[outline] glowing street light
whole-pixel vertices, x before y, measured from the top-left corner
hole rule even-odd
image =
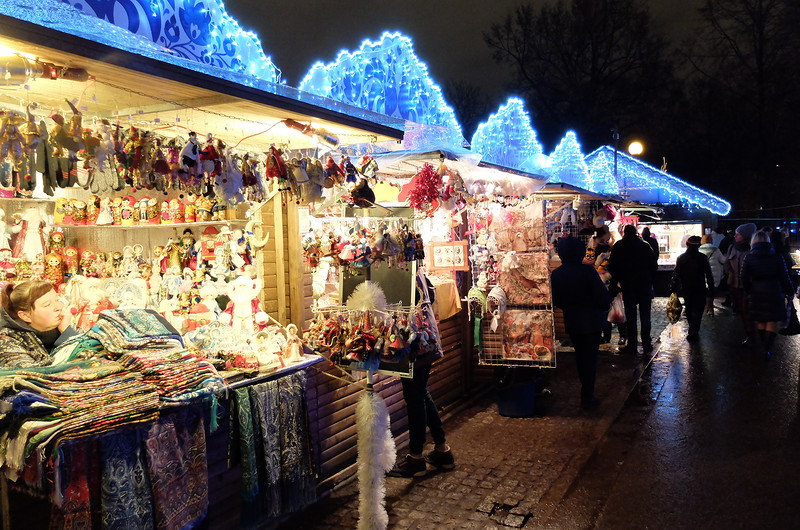
[[[628,151],[630,155],[636,156],[640,155],[644,152],[644,147],[642,143],[638,141],[632,141],[628,146]]]

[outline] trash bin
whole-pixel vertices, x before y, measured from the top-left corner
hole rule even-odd
[[[540,369],[536,368],[516,367],[502,367],[495,369],[495,380],[497,389],[498,409],[500,415],[508,417],[531,417],[536,416],[537,386],[541,380]]]

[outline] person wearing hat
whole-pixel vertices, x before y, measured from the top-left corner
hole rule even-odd
[[[786,317],[787,299],[793,298],[793,288],[785,261],[773,248],[768,233],[758,230],[751,239],[751,251],[745,256],[741,269],[741,280],[742,288],[747,294],[747,302],[748,314],[754,323],[758,333],[760,344],[767,359],[771,356],[772,345],[775,339],[778,325]]]
[[[572,235],[559,239],[557,246],[557,251],[562,264],[551,273],[551,281],[553,305],[563,310],[566,331],[569,335],[575,350],[577,370],[581,386],[581,408],[588,410],[596,408],[599,402],[594,393],[597,360],[601,336],[606,324],[607,316],[610,305],[610,296],[603,282],[593,266],[581,263],[586,251],[585,245]]]
[[[699,340],[699,332],[704,309],[709,311],[713,310],[714,282],[712,271],[707,257],[700,252],[701,238],[695,235],[688,238],[686,242],[686,251],[677,258],[671,281],[671,293],[677,293],[683,296],[686,315],[689,326],[687,340],[694,342]]]
[[[738,226],[735,230],[733,244],[729,247],[726,255],[725,272],[727,276],[731,299],[731,305],[734,311],[739,314],[746,333],[746,337],[741,344],[747,344],[753,338],[753,325],[747,313],[746,294],[741,281],[741,268],[745,257],[750,250],[750,241],[757,229],[756,225],[752,223],[747,223]]]

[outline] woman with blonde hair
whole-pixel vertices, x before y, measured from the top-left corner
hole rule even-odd
[[[717,246],[713,245],[713,238],[710,234],[701,236],[701,244],[698,250],[707,257],[710,265],[715,287],[719,286],[723,275],[724,270],[725,257]]]
[[[2,306],[0,310],[0,369],[10,369],[37,366],[46,366],[52,363],[51,350],[77,332],[70,327],[71,313],[61,301],[52,284],[41,280],[32,280],[17,284],[9,283],[1,290]]]

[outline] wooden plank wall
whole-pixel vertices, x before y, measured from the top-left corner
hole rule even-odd
[[[321,491],[332,488],[355,472],[356,446],[355,406],[363,391],[361,387],[329,376],[349,377],[324,361],[307,370],[308,378],[307,397],[315,457],[319,473],[319,486]],[[285,203],[279,193],[260,210],[264,230],[269,231],[271,235],[260,260],[264,278],[263,306],[267,312],[284,324],[291,322],[304,330],[311,320],[312,280],[300,250],[300,235],[297,206],[292,203]],[[470,358],[463,346],[466,310],[439,324],[445,357],[434,365],[428,387],[438,406],[446,410],[462,400],[469,388]],[[399,446],[407,442],[407,420],[400,381],[397,377],[378,376],[375,388],[389,407],[392,428]]]
[[[326,363],[317,365],[309,371],[307,395],[312,433],[314,437],[315,459],[319,467],[319,488],[321,492],[331,489],[354,474],[357,454],[357,441],[355,419],[355,406],[363,390],[359,386],[334,379],[325,374],[341,376],[341,372]],[[438,407],[446,411],[463,399],[469,390],[468,371],[468,359],[463,348],[462,326],[465,316],[463,312],[439,324],[445,357],[434,364],[429,382],[429,389]],[[378,375],[374,389],[384,400],[390,412],[391,426],[398,448],[407,443],[407,417],[399,378]]]

